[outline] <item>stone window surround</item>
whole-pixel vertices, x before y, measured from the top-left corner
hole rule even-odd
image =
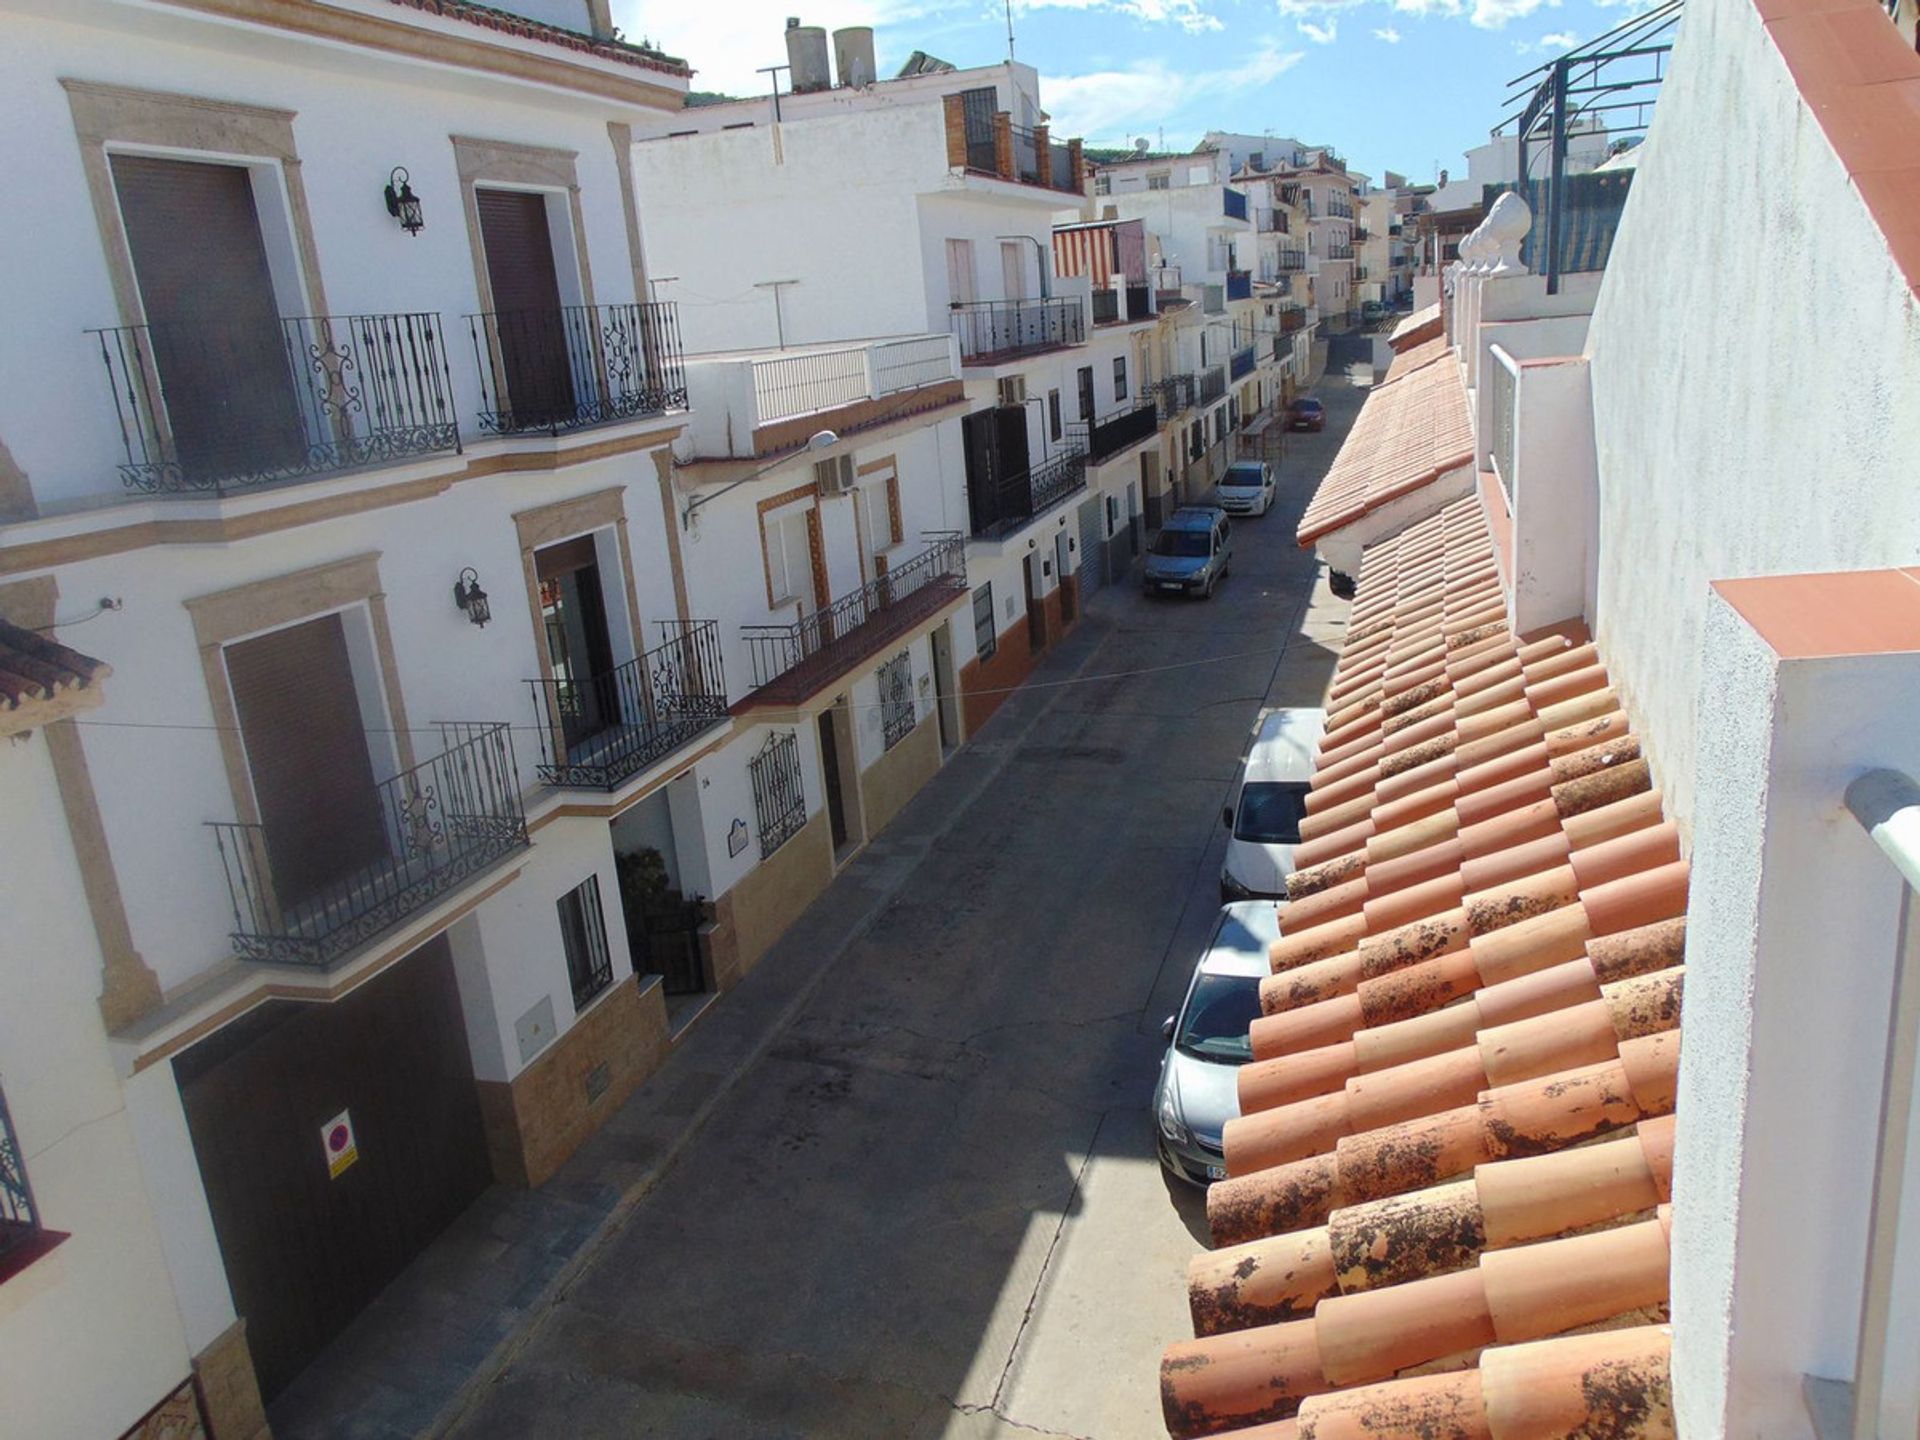
[[[171,154],[183,159],[202,158],[209,163],[254,163],[278,167],[308,314],[328,315],[312,220],[293,131],[295,112],[200,97],[63,78],[81,152],[83,170],[98,225],[122,326],[140,325],[146,320],[108,159],[112,152]]]
[[[380,552],[375,551],[188,599],[184,603],[191,616],[237,818],[246,824],[258,824],[260,819],[224,657],[225,648],[232,643],[322,616],[362,607],[368,618],[382,679],[382,696],[393,731],[396,762],[403,771],[416,763],[378,567]]]
[[[756,520],[762,552],[764,584],[769,612],[776,611],[796,597],[775,595],[772,582],[770,553],[767,540],[766,518],[772,512],[803,500],[811,501],[806,511],[810,560],[814,571],[812,578],[816,608],[824,608],[832,602],[826,592],[824,536],[819,510],[817,484],[810,481],[759,501],[756,506]]]
[[[477,190],[489,186],[547,193],[566,193],[582,304],[592,306],[595,301],[578,176],[576,151],[457,135],[452,135],[463,213],[467,223],[480,311],[491,312],[494,306],[477,201]]]
[[[546,648],[536,557],[538,551],[560,542],[612,528],[619,552],[623,592],[635,658],[646,650],[622,485],[617,486],[532,508],[513,515],[540,679],[550,683],[553,678],[551,658]],[[551,683],[542,687],[548,698],[548,722],[556,744],[560,744],[561,720]]]

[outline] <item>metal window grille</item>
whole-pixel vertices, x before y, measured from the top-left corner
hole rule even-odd
[[[993,605],[991,582],[986,582],[974,593],[973,611],[976,653],[981,661],[991,660],[997,651],[997,631]]]
[[[32,1241],[40,1234],[42,1226],[25,1170],[24,1160],[6,1105],[4,1093],[0,1091],[0,1260],[19,1247]]]
[[[807,818],[797,732],[785,731],[772,733],[748,766],[760,838],[760,854],[764,860],[802,829]]]
[[[878,673],[884,747],[889,750],[910,735],[916,724],[916,706],[913,694],[910,652],[904,651],[881,666]]]
[[[612,962],[605,931],[597,876],[593,876],[559,899],[557,909],[576,1012],[611,984]]]

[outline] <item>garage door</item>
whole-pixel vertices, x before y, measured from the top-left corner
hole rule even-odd
[[[1080,592],[1083,598],[1106,583],[1106,545],[1102,497],[1095,496],[1084,501],[1078,508],[1078,539]]]
[[[262,1393],[272,1398],[414,1257],[488,1186],[490,1169],[449,949],[442,936],[334,1004],[277,1002],[262,1007],[175,1058],[174,1069],[235,1305],[244,1319]],[[352,1129],[358,1159],[332,1175],[324,1134],[344,1111]]]

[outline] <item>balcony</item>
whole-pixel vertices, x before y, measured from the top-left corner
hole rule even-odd
[[[1275,209],[1263,213],[1260,229],[1265,233],[1290,234],[1290,218],[1285,210]]]
[[[1170,376],[1154,382],[1147,389],[1155,404],[1158,422],[1163,424],[1193,405],[1196,391],[1194,376],[1190,373]]]
[[[537,772],[543,783],[557,787],[613,790],[727,720],[728,708],[718,629],[714,622],[659,622],[663,642],[621,667],[579,682],[565,678],[529,680],[540,750]]]
[[[1282,310],[1279,317],[1281,333],[1291,334],[1305,327],[1306,315],[1304,308],[1289,308]]]
[[[1226,218],[1244,221],[1248,219],[1248,201],[1245,193],[1229,188],[1222,187],[1222,213]]]
[[[690,409],[688,433],[696,458],[760,458],[797,447],[822,427],[849,434],[952,402],[961,392],[959,359],[952,335],[933,334],[784,349],[693,357],[686,365]]]
[[[1242,270],[1228,270],[1225,288],[1225,298],[1229,301],[1252,299],[1252,278],[1250,272]]]
[[[1070,442],[1062,452],[1030,469],[1001,477],[968,477],[972,533],[975,539],[997,540],[1013,533],[1085,487],[1087,456],[1078,442]]]
[[[964,538],[955,533],[923,537],[933,541],[920,555],[790,625],[743,625],[741,634],[748,647],[755,690],[744,704],[793,704],[801,702],[888,647],[967,592]]]
[[[1110,288],[1093,289],[1091,299],[1092,319],[1095,326],[1120,323],[1125,319],[1119,294]]]
[[[989,365],[1086,342],[1086,307],[1074,295],[1037,300],[978,301],[955,303],[952,308],[951,323],[966,364]]]
[[[33,1197],[22,1152],[7,1106],[4,1094],[0,1092],[0,1281],[33,1262],[65,1237],[45,1229]]]
[[[1202,407],[1215,403],[1224,397],[1227,383],[1227,375],[1225,369],[1216,367],[1201,373],[1197,404]]]
[[[1351,233],[1355,243],[1364,243],[1371,238],[1372,233],[1365,225],[1355,225]]]
[[[1251,373],[1256,363],[1256,344],[1250,343],[1236,350],[1230,355],[1229,370],[1231,379],[1238,380]]]
[[[1008,112],[990,110],[992,96],[979,91],[987,105],[969,103],[969,95],[957,92],[944,96],[944,117],[949,165],[977,174],[1078,196],[1084,192],[1083,167],[1078,139],[1062,144],[1051,140],[1046,126],[1029,128],[1014,125]]]
[[[486,723],[442,722],[441,753],[376,785],[360,808],[376,824],[378,845],[373,856],[335,867],[332,875],[317,875],[310,836],[281,833],[256,823],[210,823],[233,905],[232,945],[237,956],[259,962],[324,969],[447,896],[463,883],[529,844],[508,725]]]
[[[1354,253],[1350,244],[1333,244],[1328,247],[1324,258],[1330,261],[1351,261]]]
[[[467,316],[481,391],[480,426],[485,431],[504,436],[542,434],[551,436],[661,413],[687,405],[686,383],[675,306],[664,303],[564,307],[558,310],[479,313]]]
[[[115,408],[124,457],[118,468],[126,488],[145,494],[226,495],[286,481],[312,479],[461,449],[444,335],[438,314],[410,313],[273,319],[261,322],[169,322],[88,331],[98,342]]]
[[[1278,269],[1284,274],[1299,272],[1305,269],[1306,259],[1305,252],[1300,250],[1282,250],[1278,257]]]
[[[1091,427],[1081,426],[1069,427],[1077,438],[1084,437],[1088,465],[1098,465],[1134,445],[1155,435],[1158,428],[1157,405],[1149,400],[1128,410],[1122,411],[1094,423]]]

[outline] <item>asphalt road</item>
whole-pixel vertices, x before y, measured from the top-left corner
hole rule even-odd
[[[1129,583],[1096,594],[1079,629],[871,848],[892,872],[871,914],[657,1182],[526,1335],[505,1368],[467,1408],[454,1433],[470,1437],[966,1437],[1039,1434],[1117,1440],[1162,1436],[1155,1369],[1162,1344],[1187,1335],[1183,1273],[1204,1232],[1201,1197],[1159,1172],[1148,1102],[1161,1047],[1160,1022],[1177,1004],[1216,907],[1223,800],[1262,707],[1319,703],[1346,615],[1293,537],[1294,523],[1364,395],[1349,385],[1337,343],[1325,434],[1294,437],[1273,514],[1236,525],[1233,571],[1212,601],[1147,600]]]

